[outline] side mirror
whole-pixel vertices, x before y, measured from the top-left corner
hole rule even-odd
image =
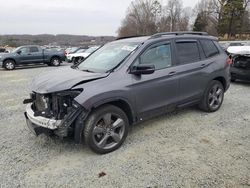
[[[17,51],[17,55],[18,53],[20,56],[21,52],[22,51]]]
[[[131,74],[139,75],[146,74],[151,74],[155,72],[155,66],[153,65],[146,65],[140,64],[142,65],[133,66],[131,70],[130,71]]]

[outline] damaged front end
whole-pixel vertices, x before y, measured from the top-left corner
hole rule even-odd
[[[241,55],[233,55],[233,63],[231,67],[231,73],[232,81],[236,80],[234,79],[250,80],[250,55],[246,54],[245,55],[239,54]]]
[[[25,114],[27,125],[32,132],[37,135],[44,133],[49,134],[53,133],[61,137],[66,137],[73,131],[74,127],[74,122],[78,116],[84,112],[84,108],[73,99],[78,96],[83,90],[67,90],[69,91],[64,91],[46,94],[32,93],[29,99],[26,99],[22,102],[27,105]]]

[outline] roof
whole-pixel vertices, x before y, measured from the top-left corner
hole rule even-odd
[[[205,32],[166,32],[164,33],[158,33],[151,36],[135,37],[134,36],[126,38],[119,38],[115,41],[113,42],[135,42],[142,43],[148,40],[153,40],[165,38],[169,39],[174,38],[184,38],[188,37],[192,38],[196,38],[205,39],[203,38],[214,40],[218,40],[218,38],[209,35]]]

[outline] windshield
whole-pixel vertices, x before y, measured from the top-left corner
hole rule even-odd
[[[86,51],[86,49],[79,49],[79,50],[75,52],[77,53],[82,53]]]
[[[14,48],[13,53],[17,53],[22,47],[19,47],[15,49]]]
[[[98,50],[94,53],[88,58],[80,64],[79,63],[78,68],[81,70],[85,70],[96,72],[107,72],[118,66],[122,61],[136,49],[139,44],[140,43],[135,43],[129,42],[131,43],[125,42],[127,43],[110,43],[104,46]]]

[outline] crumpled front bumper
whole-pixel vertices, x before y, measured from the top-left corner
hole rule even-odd
[[[47,134],[51,134],[52,133],[57,135],[60,137],[64,137],[68,136],[68,130],[69,128],[80,114],[85,114],[82,107],[76,103],[74,108],[66,115],[64,119],[60,120],[51,119],[40,116],[35,116],[32,108],[32,104],[28,104],[26,107],[26,112],[24,113],[26,120],[27,127],[37,136],[43,133]]]
[[[26,107],[26,117],[27,117],[29,121],[38,126],[43,127],[48,129],[53,130],[57,129],[60,125],[62,121],[63,120],[56,120],[43,117],[39,116],[35,117],[34,114],[34,112],[31,107],[32,105],[33,104],[28,104]]]

